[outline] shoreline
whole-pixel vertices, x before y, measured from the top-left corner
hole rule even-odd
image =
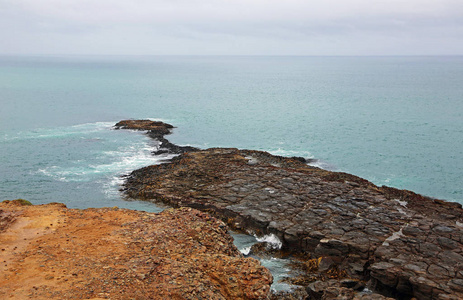
[[[0,237],[3,275],[0,294],[41,299],[60,298],[79,294],[83,298],[93,299],[142,296],[140,291],[171,297],[179,292],[186,298],[193,292],[206,298],[249,299],[463,299],[463,210],[460,204],[423,196],[410,191],[375,185],[367,180],[347,173],[327,171],[310,165],[304,158],[278,156],[262,151],[227,148],[200,149],[172,144],[164,136],[172,133],[173,125],[147,120],[126,120],[114,125],[115,129],[143,130],[161,145],[152,154],[176,154],[172,160],[135,170],[125,177],[124,194],[131,198],[176,207],[160,213],[150,213],[114,208],[67,209],[62,203],[28,206],[27,201],[16,200],[0,202]],[[288,257],[298,275],[284,281],[300,287],[290,292],[270,293],[271,274],[251,257],[267,259]],[[227,226],[232,229],[272,238],[251,246],[245,259],[231,243]],[[222,257],[199,272],[206,272],[197,278],[198,258],[212,256]],[[111,252],[98,257],[101,248]],[[194,251],[185,256],[185,247]],[[153,258],[161,258],[153,264]]]
[[[308,255],[305,263],[315,263],[305,274],[319,279],[326,272],[339,272],[328,286],[318,279],[303,284],[309,294],[323,294],[327,288],[339,291],[346,288],[343,282],[348,279],[363,283],[370,288],[385,295],[400,299],[415,297],[422,299],[455,299],[453,295],[463,298],[463,272],[458,271],[463,267],[462,223],[463,211],[461,204],[426,197],[410,191],[383,186],[379,187],[362,178],[346,173],[328,171],[309,166],[298,159],[275,156],[262,151],[242,150],[231,148],[213,148],[186,152],[164,164],[142,168],[131,173],[126,179],[124,193],[132,198],[163,203],[176,207],[186,206],[206,211],[221,219],[233,228],[264,234],[275,234],[283,243],[283,251]],[[352,287],[349,292],[356,293]]]

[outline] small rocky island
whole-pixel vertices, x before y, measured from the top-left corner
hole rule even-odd
[[[213,148],[204,150],[188,149],[168,163],[150,166],[134,171],[127,177],[124,190],[129,197],[167,204],[174,207],[189,207],[201,210],[223,220],[232,228],[259,234],[275,234],[283,244],[283,250],[305,257],[302,261],[306,276],[299,282],[307,291],[309,299],[381,299],[379,295],[356,294],[365,285],[376,292],[397,299],[463,299],[463,210],[460,204],[429,198],[412,192],[383,186],[379,187],[359,177],[344,173],[332,172],[309,166],[301,159],[275,156],[265,152],[230,148]],[[154,130],[146,128],[151,136]]]

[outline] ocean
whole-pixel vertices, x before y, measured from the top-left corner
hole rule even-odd
[[[299,156],[318,159],[317,165],[326,169],[351,173],[367,179],[378,185],[387,185],[442,199],[463,203],[463,57],[206,57],[158,56],[136,57],[106,56],[20,57],[2,56],[0,62],[0,199],[25,198],[36,204],[57,201],[76,208],[112,206],[149,210],[151,205],[138,201],[126,202],[119,193],[120,176],[140,167],[164,160],[149,153],[157,144],[141,133],[111,129],[117,121],[129,118],[147,118],[165,121],[177,127],[169,138],[173,143],[202,147],[233,147],[262,150],[285,156]]]
[[[100,56],[24,57],[0,56],[0,200],[23,198],[35,204],[61,202],[72,208],[103,207],[118,207],[157,212],[163,208],[147,202],[124,199],[119,190],[124,175],[135,169],[164,161],[172,156],[154,156],[150,153],[159,145],[141,132],[112,129],[115,123],[123,119],[150,119],[164,121],[177,127],[167,138],[174,143],[199,147],[233,147],[268,151],[281,156],[299,156],[316,159],[315,165],[326,169],[351,173],[369,180],[376,184],[411,190],[432,197],[463,203],[463,57],[264,57]],[[288,270],[286,260],[272,260],[262,263],[270,268],[277,279],[284,277]],[[237,245],[244,251],[257,240],[252,236],[234,235]],[[287,289],[286,285],[277,283],[275,289]]]

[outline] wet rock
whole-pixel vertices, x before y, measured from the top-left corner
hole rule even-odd
[[[365,287],[365,282],[357,280],[349,279],[344,279],[340,281],[340,285],[343,287],[352,289],[358,291],[362,291]]]
[[[127,179],[125,184],[127,196],[176,206],[188,206],[207,211],[227,222],[230,226],[263,234],[273,233],[282,238],[283,250],[310,254],[312,258],[325,257],[335,260],[338,267],[354,279],[369,280],[389,294],[407,297],[419,297],[426,295],[432,299],[456,294],[463,297],[456,283],[450,283],[463,267],[463,226],[463,210],[461,205],[430,198],[408,191],[383,186],[379,187],[361,178],[345,173],[332,172],[309,166],[297,159],[274,156],[266,152],[228,148],[214,148],[180,155],[170,163],[136,170]]]
[[[270,300],[304,300],[308,299],[308,295],[305,289],[300,287],[293,289],[290,291],[272,291],[272,293],[270,297]]]
[[[379,294],[373,293],[359,293],[353,297],[353,300],[390,300],[395,298],[390,298]]]
[[[337,299],[341,300],[348,299],[353,299],[355,292],[351,289],[340,287],[328,287],[324,292],[322,298],[320,299],[325,300]]]
[[[347,280],[343,280],[339,281],[335,280],[329,280],[327,281],[316,281],[308,285],[307,289],[308,299],[321,300],[332,300],[336,299],[341,300],[357,300],[361,299],[366,300],[383,300],[394,299],[382,295],[370,292],[366,293],[357,291],[359,290],[363,290],[364,284],[360,282],[358,282]],[[347,284],[351,287],[346,287]]]
[[[248,255],[260,258],[270,259],[271,258],[279,255],[280,253],[279,249],[273,245],[267,242],[260,242],[251,246],[250,251]]]
[[[308,299],[322,299],[322,297],[326,289],[332,285],[334,284],[332,282],[316,281],[312,283],[310,283],[307,287],[307,292],[310,298]]]
[[[163,122],[158,121],[146,120],[124,120],[115,124],[114,129],[129,129],[134,130],[147,131],[147,135],[159,142],[158,150],[153,151],[153,155],[170,154],[179,154],[183,153],[188,152],[198,151],[199,149],[194,147],[188,146],[179,146],[172,143],[167,140],[164,136],[170,134],[174,126]]]

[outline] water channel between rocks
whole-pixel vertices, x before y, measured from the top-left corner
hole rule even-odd
[[[273,278],[273,282],[271,289],[275,291],[291,291],[295,286],[280,281],[291,276],[293,270],[290,265],[291,261],[287,258],[280,258],[272,257],[264,258],[253,255],[250,253],[251,247],[257,243],[266,242],[270,247],[279,249],[281,246],[281,241],[274,235],[267,235],[260,237],[253,235],[235,232],[236,231],[229,231],[229,234],[232,236],[234,244],[241,253],[246,257],[252,257],[259,260],[262,266],[266,267],[272,274]],[[158,213],[169,207],[162,205],[158,205],[154,203],[150,203],[150,208],[146,211]]]

